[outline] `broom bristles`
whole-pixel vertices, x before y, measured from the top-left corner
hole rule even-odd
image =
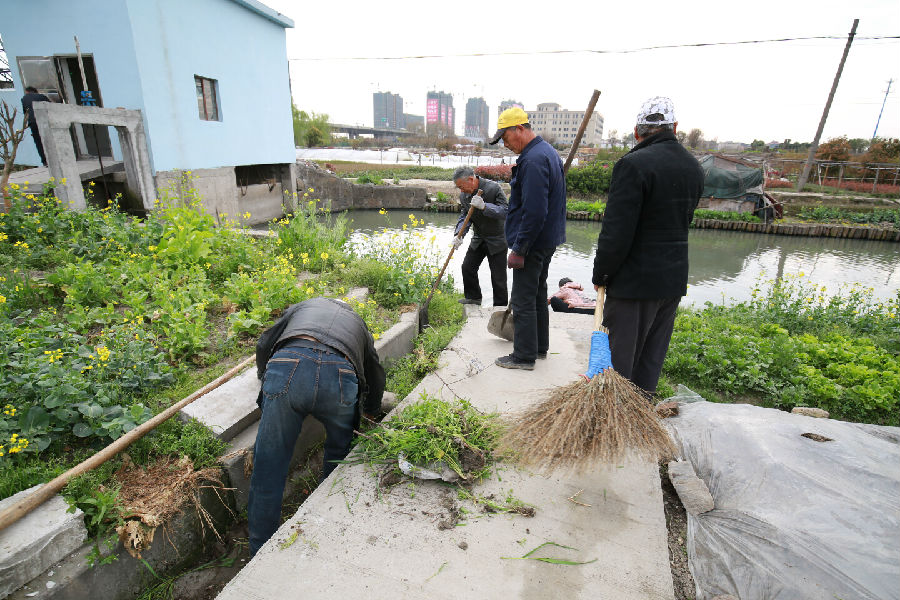
[[[582,470],[598,463],[616,463],[629,456],[656,461],[674,457],[676,449],[666,429],[660,422],[652,406],[640,389],[612,369],[608,369],[589,381],[583,379],[555,389],[549,398],[514,417],[501,441],[501,447],[524,464],[547,471],[560,468]]]

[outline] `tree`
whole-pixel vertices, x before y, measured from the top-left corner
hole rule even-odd
[[[683,145],[686,143],[688,135],[683,131],[677,131],[676,136],[677,140]]]
[[[865,152],[868,148],[871,141],[866,139],[860,138],[851,138],[849,142],[851,149],[854,154],[859,154]]]
[[[636,141],[633,132],[628,133],[622,140],[623,146],[626,149],[630,148],[634,146]]]
[[[688,144],[691,149],[695,149],[699,146],[703,139],[703,131],[697,128],[693,128],[688,134],[687,138]]]
[[[871,144],[867,153],[860,158],[860,162],[869,163],[888,163],[897,162],[900,157],[900,139],[894,138],[876,138]]]
[[[615,128],[609,132],[609,141],[612,148],[615,149],[619,140],[618,136],[618,132]]]
[[[750,148],[751,151],[763,151],[766,147],[766,143],[763,141],[758,139],[754,139],[751,143]]]
[[[19,145],[24,137],[24,132],[27,127],[25,114],[23,115],[22,128],[16,128],[15,123],[17,110],[14,106],[11,110],[6,101],[0,101],[0,158],[3,162],[2,173],[0,173],[0,195],[2,195],[4,208],[8,212],[11,207],[7,195],[6,187],[16,156]]]
[[[308,113],[300,110],[292,103],[294,141],[296,146],[300,146],[311,147],[325,145],[331,141],[331,133],[329,121],[329,116],[326,114]]]
[[[832,138],[819,146],[814,157],[819,160],[841,162],[849,160],[851,149],[850,144],[846,136],[841,136],[836,138]]]

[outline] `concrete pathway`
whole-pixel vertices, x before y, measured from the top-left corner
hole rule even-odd
[[[477,493],[505,498],[508,493],[536,507],[535,517],[467,513],[458,526],[441,530],[440,523],[461,506],[472,510],[471,504],[458,500],[450,488],[433,483],[403,484],[380,490],[376,476],[363,465],[341,465],[309,498],[218,597],[227,600],[325,597],[334,593],[360,598],[575,598],[637,600],[674,598],[666,539],[666,528],[657,466],[648,462],[598,466],[592,473],[544,476],[509,467],[499,469],[499,476],[475,487]],[[400,406],[416,400],[423,391],[448,399],[457,396],[471,400],[481,410],[509,413],[546,397],[548,388],[573,381],[586,365],[592,316],[551,313],[551,354],[531,372],[496,368],[493,359],[510,351],[512,344],[486,333],[490,308],[467,307],[470,316],[465,328],[440,356],[441,369],[429,375]],[[578,550],[545,547],[538,555],[596,563],[572,566],[501,558],[520,557],[547,540]],[[567,499],[580,491],[576,499],[588,507]]]

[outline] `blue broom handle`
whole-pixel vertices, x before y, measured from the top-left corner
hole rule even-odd
[[[598,288],[598,296],[595,304],[594,325],[594,330],[608,333],[607,329],[601,326],[605,299],[605,286]]]

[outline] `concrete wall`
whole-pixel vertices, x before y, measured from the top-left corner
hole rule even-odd
[[[0,28],[16,88],[0,91],[0,99],[18,108],[24,91],[16,62],[18,56],[49,56],[75,53],[73,36],[77,34],[83,54],[93,54],[103,106],[142,110],[154,172],[181,169],[199,169],[238,165],[291,163],[295,161],[290,104],[291,99],[284,27],[242,5],[239,0],[57,0],[3,0]],[[206,121],[199,119],[194,75],[217,79],[221,121]],[[20,148],[16,163],[36,165],[40,160],[28,133]],[[112,137],[115,158],[121,159],[114,133]]]
[[[426,188],[416,187],[361,185],[342,179],[312,163],[297,162],[297,189],[304,190],[314,188],[314,197],[331,202],[332,211],[359,209],[397,208],[412,209],[423,209],[427,200]]]
[[[284,28],[230,0],[125,0],[144,89],[145,112],[155,170],[198,169],[237,165],[291,163],[295,161],[293,138],[289,76]],[[199,118],[194,79],[195,75],[217,80],[221,121],[204,121]]]
[[[272,187],[267,184],[253,184],[239,187],[236,183],[235,169],[231,166],[212,169],[200,169],[187,171],[177,170],[159,172],[154,176],[160,200],[185,198],[183,183],[186,177],[201,200],[203,209],[221,224],[228,220],[235,220],[244,226],[260,224],[282,217],[285,212],[285,206],[291,206],[287,196],[293,191],[294,170],[292,165],[284,165],[278,178]],[[249,213],[249,217],[243,216]]]
[[[107,107],[121,107],[143,110],[143,83],[139,75],[133,38],[128,23],[128,13],[124,0],[81,0],[74,2],[63,0],[3,0],[0,12],[0,32],[9,61],[15,86],[14,90],[0,90],[0,98],[21,111],[21,98],[25,91],[18,70],[17,57],[75,55],[74,36],[78,36],[82,53],[93,55],[103,105]],[[23,165],[41,165],[29,131],[19,148],[16,163]],[[121,155],[115,133],[110,134],[115,159],[120,160]]]

